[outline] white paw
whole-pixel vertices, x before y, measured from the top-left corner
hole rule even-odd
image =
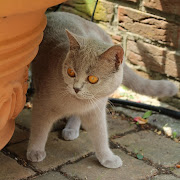
[[[46,156],[46,152],[44,151],[39,151],[31,150],[33,151],[28,151],[27,154],[27,159],[33,162],[39,162],[43,160]]]
[[[62,134],[63,138],[66,140],[72,140],[76,139],[79,135],[79,129],[78,131],[74,129],[65,129],[67,128],[63,129]]]
[[[100,160],[100,162],[104,167],[111,168],[117,168],[121,167],[123,163],[120,157],[116,155],[111,155],[110,157],[106,158]]]

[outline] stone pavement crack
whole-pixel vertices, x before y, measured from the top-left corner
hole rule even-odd
[[[82,179],[81,179],[77,176],[71,176],[66,173],[67,172],[61,172],[60,170],[60,174],[67,178],[67,179],[72,180],[84,180]]]
[[[9,151],[5,148],[1,150],[2,153],[7,156],[15,160],[16,160],[17,163],[22,166],[30,169],[37,173],[41,173],[42,171],[37,170],[34,166],[30,165],[27,161],[23,159],[18,157],[16,154]]]
[[[118,133],[113,135],[108,139],[113,139],[120,138],[126,135],[139,132],[140,130],[141,129],[137,128],[136,129],[124,132],[125,133]]]
[[[71,164],[74,164],[82,160],[83,159],[87,158],[95,154],[94,152],[90,152],[90,153],[84,155],[77,159],[73,161],[67,161],[66,163],[62,164],[52,170],[59,172],[64,173],[62,172],[61,172],[61,168],[64,166]]]
[[[11,142],[11,143],[6,145],[6,147],[10,147],[8,146],[19,144],[24,142],[28,140],[26,139],[16,142]]]
[[[24,130],[29,132],[30,130],[27,128],[21,125],[16,123],[16,125],[19,129]]]
[[[70,164],[74,164],[82,160],[91,156],[95,154],[94,152],[91,152],[87,154],[82,156],[74,161],[69,161],[55,168],[54,171],[59,172],[64,176],[70,180],[84,180],[79,178],[80,177],[75,176],[71,176],[65,172],[61,171],[61,169],[62,167]]]
[[[71,176],[69,175],[65,172],[61,171],[61,169],[62,167],[70,164],[74,164],[82,160],[95,154],[94,152],[89,152],[91,153],[86,154],[79,158],[74,161],[72,161],[70,160],[56,167],[57,168],[50,169],[47,171],[39,171],[37,170],[33,167],[36,171],[35,170],[36,174],[32,176],[27,177],[29,178],[19,179],[22,180],[30,180],[38,177],[47,173],[52,172],[58,172],[65,177],[70,180],[83,180],[75,176]],[[22,165],[21,163],[18,164]]]

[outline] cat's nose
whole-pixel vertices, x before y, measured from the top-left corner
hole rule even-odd
[[[74,88],[76,87],[73,88],[76,93],[78,93],[80,90],[80,88]]]

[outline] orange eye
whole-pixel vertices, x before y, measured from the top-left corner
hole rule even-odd
[[[67,72],[70,77],[75,77],[75,72],[70,68],[69,69],[68,67]]]
[[[93,84],[97,83],[99,79],[97,78],[99,77],[93,76],[88,76],[88,81]]]

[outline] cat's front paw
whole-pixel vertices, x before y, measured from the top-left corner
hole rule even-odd
[[[78,131],[74,129],[69,129],[65,128],[64,130],[63,128],[62,135],[65,140],[72,140],[76,139],[79,135],[79,129]]]
[[[117,168],[121,167],[123,163],[120,157],[116,155],[111,155],[111,156],[107,158],[108,157],[103,158],[99,160],[101,164],[105,167],[110,168]]]
[[[46,156],[46,152],[44,151],[39,151],[31,150],[33,151],[28,151],[27,154],[27,159],[33,162],[39,162],[43,160]]]

